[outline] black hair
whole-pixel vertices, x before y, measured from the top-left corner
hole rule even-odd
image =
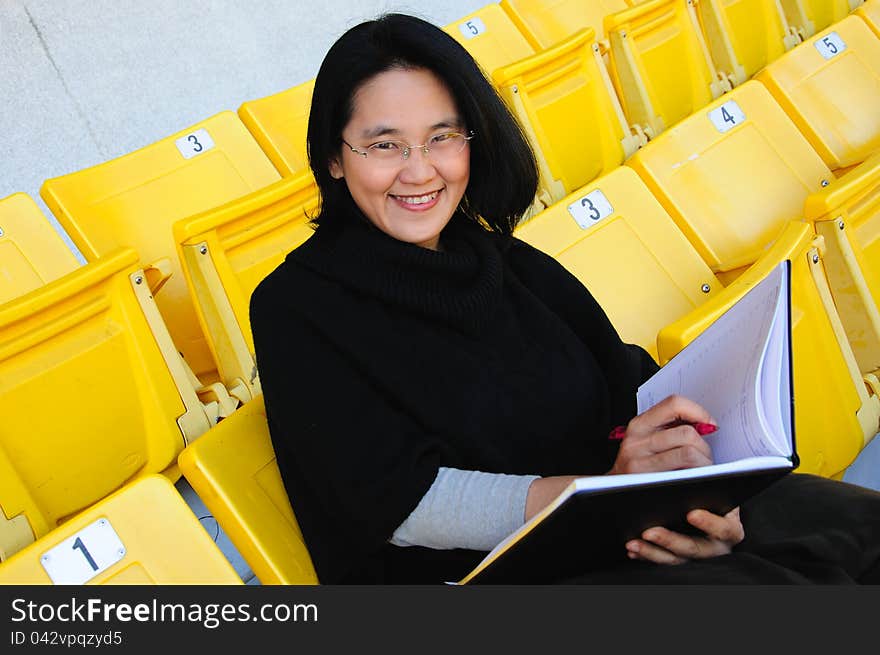
[[[343,179],[334,179],[329,173],[329,163],[341,153],[343,130],[352,116],[355,93],[366,81],[383,72],[398,68],[418,68],[431,71],[443,82],[451,94],[467,128],[475,133],[470,150],[470,179],[460,206],[466,215],[508,236],[533,201],[537,191],[538,175],[535,157],[519,124],[468,51],[440,28],[414,16],[391,13],[360,24],[348,30],[331,46],[316,76],[308,124],[307,141],[309,163],[321,194],[321,209],[311,221],[316,225],[338,213],[349,213],[354,202]]]

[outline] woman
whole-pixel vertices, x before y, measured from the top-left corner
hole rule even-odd
[[[574,477],[690,467],[711,463],[711,451],[693,427],[674,423],[715,422],[703,409],[685,398],[673,397],[635,418],[635,390],[657,367],[644,350],[622,342],[589,292],[555,260],[512,237],[513,229],[534,198],[538,182],[534,157],[518,125],[467,52],[440,29],[416,18],[393,14],[353,27],[331,47],[316,78],[308,131],[310,164],[323,198],[315,234],[259,285],[251,301],[251,320],[271,435],[281,473],[322,583],[438,583],[462,578],[495,544],[552,500]],[[825,544],[802,566],[753,554],[767,544],[776,552],[794,533],[767,531],[765,513],[753,511],[743,526],[738,508],[724,517],[697,510],[687,517],[700,536],[673,533],[659,526],[624,545],[632,564],[583,575],[575,582],[848,581],[862,577],[878,558],[877,549],[825,565],[824,555],[838,544]],[[852,537],[859,543],[877,543],[880,496],[841,484],[863,531]],[[799,475],[795,485],[826,488],[832,482]],[[617,424],[628,426],[620,447],[607,436]],[[760,542],[751,535],[749,521],[757,527]]]

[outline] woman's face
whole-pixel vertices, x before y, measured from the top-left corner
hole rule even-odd
[[[462,151],[442,152],[442,147],[427,155],[419,148],[410,148],[406,160],[402,150],[389,142],[419,145],[448,133],[464,133],[466,128],[450,93],[434,74],[424,69],[392,69],[367,80],[354,94],[352,118],[342,131],[342,139],[367,157],[353,151],[343,143],[340,156],[330,162],[330,174],[337,179],[344,178],[353,199],[364,214],[375,226],[396,239],[433,249],[438,249],[439,236],[458,206],[468,184],[470,164],[469,145],[465,142]]]

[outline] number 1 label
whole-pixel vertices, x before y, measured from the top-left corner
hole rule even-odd
[[[841,52],[846,49],[846,45],[837,32],[832,32],[827,35],[815,41],[814,45],[823,58],[827,60],[833,58]]]
[[[459,29],[465,39],[471,39],[485,32],[486,32],[486,27],[483,21],[479,18],[474,18],[458,25]]]
[[[126,549],[106,517],[91,524],[44,553],[39,560],[54,584],[81,585],[88,581],[122,559],[126,553]]]
[[[598,222],[614,213],[613,208],[605,195],[601,191],[597,189],[576,201],[568,206],[568,211],[582,229],[587,229]]]
[[[214,141],[206,130],[202,128],[184,136],[176,140],[176,146],[185,159],[190,159],[214,147]]]
[[[746,120],[744,113],[735,101],[729,101],[709,112],[708,116],[710,120],[719,132],[724,133],[742,123]]]

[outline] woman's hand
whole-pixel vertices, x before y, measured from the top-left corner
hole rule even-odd
[[[703,510],[694,510],[688,513],[687,522],[704,532],[705,537],[684,535],[661,527],[652,527],[642,533],[642,539],[635,539],[626,543],[627,554],[630,559],[650,561],[659,564],[680,564],[690,560],[710,558],[730,553],[733,547],[744,539],[744,529],[740,520],[740,511],[738,506],[722,517]]]
[[[711,448],[691,424],[698,423],[717,424],[708,412],[695,402],[681,396],[673,395],[632,419],[628,425],[615,462],[609,474],[639,473],[690,468],[712,464]]]

